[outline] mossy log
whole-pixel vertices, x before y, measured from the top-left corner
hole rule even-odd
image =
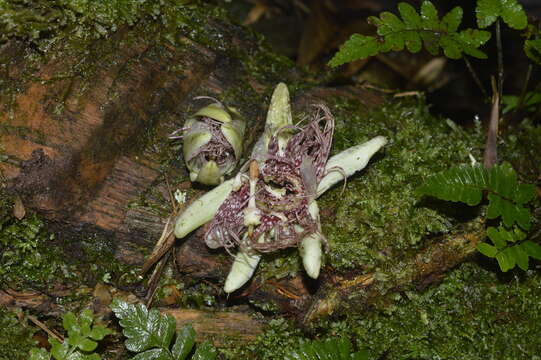
[[[258,70],[275,76],[254,75],[253,64],[238,54],[253,54],[258,47],[257,39],[247,37],[234,28],[225,35],[229,51],[224,52],[182,37],[175,45],[151,36],[141,36],[135,28],[123,28],[110,37],[83,44],[66,42],[40,56],[28,56],[28,44],[14,39],[0,47],[3,88],[0,99],[0,139],[4,161],[0,165],[8,190],[19,195],[25,208],[38,212],[51,222],[60,239],[64,236],[86,237],[98,232],[104,233],[116,248],[116,258],[125,263],[140,266],[160,235],[172,208],[171,189],[183,189],[191,202],[206,190],[190,184],[178,150],[167,138],[198,106],[192,98],[203,95],[216,97],[237,108],[249,120],[246,153],[262,129],[268,96],[278,81],[294,82],[306,89],[310,86],[299,81],[297,71],[284,65],[273,57]],[[346,309],[352,295],[357,298],[356,304],[370,305],[406,284],[431,282],[441,273],[468,257],[473,248],[463,244],[464,235],[445,241],[462,246],[459,252],[447,242],[429,247],[414,258],[402,261],[385,275],[389,279],[397,272],[410,275],[397,277],[381,288],[376,274],[333,275],[325,270],[319,282],[308,280],[302,275],[277,281],[254,282],[234,297],[260,302],[275,302],[282,312],[297,316],[306,325],[314,320]],[[199,232],[193,232],[177,250],[176,262],[183,275],[192,280],[210,279],[222,284],[232,260],[206,248]],[[359,100],[369,107],[382,102],[382,96],[375,92],[351,87],[332,88],[315,87],[297,92],[294,109],[301,110],[312,104],[337,96]],[[260,329],[259,322],[246,318],[248,329]],[[173,313],[180,319],[187,315],[181,311]],[[225,325],[215,330],[229,332]]]

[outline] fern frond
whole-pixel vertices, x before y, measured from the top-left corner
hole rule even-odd
[[[505,163],[495,166],[488,170],[480,166],[468,166],[454,167],[430,178],[417,190],[419,194],[427,195],[448,201],[463,202],[471,206],[479,204],[483,195],[483,191],[488,191],[489,205],[487,211],[487,218],[492,219],[501,216],[504,223],[507,227],[512,227],[516,222],[522,229],[529,230],[531,223],[531,216],[529,210],[523,206],[535,197],[535,189],[533,185],[525,184],[518,184],[517,176],[513,168],[509,164]]]
[[[315,341],[304,343],[297,349],[289,353],[284,360],[354,360],[368,360],[368,353],[365,349],[354,353],[352,351],[352,346],[349,340],[344,338],[339,339],[331,339],[324,341]]]
[[[456,7],[449,12],[440,20],[436,9],[430,1],[424,1],[421,6],[420,13],[412,6],[406,3],[399,3],[398,8],[401,17],[389,12],[383,12],[377,17],[369,17],[368,22],[377,27],[377,36],[369,36],[354,34],[349,40],[345,42],[329,63],[330,66],[335,67],[345,63],[369,57],[382,52],[407,50],[413,53],[420,51],[424,45],[425,49],[433,55],[437,55],[441,48],[447,57],[454,59],[461,58],[463,53],[478,58],[486,58],[486,54],[477,49],[490,39],[490,33],[482,30],[468,29],[458,32],[458,28],[462,20],[463,12],[460,7]]]

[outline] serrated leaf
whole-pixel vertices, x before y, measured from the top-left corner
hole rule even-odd
[[[213,345],[210,342],[206,341],[202,343],[197,347],[196,351],[192,357],[192,360],[213,360],[217,357],[217,352]]]
[[[191,325],[187,323],[177,334],[176,340],[171,350],[171,352],[175,360],[182,360],[186,358],[195,344],[195,331]]]
[[[157,348],[149,350],[148,350],[138,354],[132,358],[130,359],[133,360],[178,360],[174,358],[173,358],[169,352],[165,349]]]
[[[538,260],[541,260],[541,247],[540,245],[529,240],[527,240],[520,244],[523,251],[527,254],[531,257],[532,257]]]
[[[478,251],[482,253],[484,255],[491,258],[495,257],[498,253],[498,249],[495,247],[489,244],[485,243],[480,243],[476,246],[478,250]]]
[[[376,38],[357,34],[353,34],[340,48],[340,49],[329,62],[330,67],[336,67],[345,63],[361,59],[364,59],[377,54],[379,51],[379,43]]]
[[[117,316],[121,319],[119,323],[123,328],[123,333],[127,339],[124,344],[128,350],[135,352],[140,352],[155,347],[161,347],[168,348],[174,334],[176,325],[174,319],[170,315],[166,316],[162,316],[157,309],[148,310],[144,305],[140,304],[133,305],[124,303],[116,300],[111,307]]]
[[[523,250],[521,246],[517,245],[516,245],[509,248],[511,254],[514,258],[516,262],[516,263],[521,269],[525,271],[528,270],[529,262],[529,258],[527,253]]]
[[[444,28],[449,32],[456,32],[462,20],[463,15],[463,11],[461,7],[457,6],[450,11],[443,17],[441,22],[442,22]]]

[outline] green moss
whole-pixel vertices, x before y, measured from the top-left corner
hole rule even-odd
[[[339,186],[322,196],[319,203],[323,213],[327,211],[333,215],[323,217],[323,231],[329,241],[331,251],[327,255],[327,264],[339,269],[355,268],[361,265],[371,269],[378,266],[399,253],[417,248],[428,235],[449,232],[460,220],[448,209],[442,213],[436,204],[421,204],[414,191],[427,177],[452,165],[470,162],[469,154],[477,159],[481,158],[482,137],[477,133],[463,130],[446,120],[432,116],[423,100],[395,102],[368,113],[359,103],[337,99],[332,108],[336,118],[336,127],[332,152],[336,153],[349,147],[364,142],[377,135],[384,135],[390,140],[389,144],[371,160],[366,169],[348,180],[345,191]]]
[[[541,304],[538,300],[541,295],[541,275],[538,270],[521,273],[517,272],[505,279],[498,279],[495,273],[486,270],[475,264],[466,263],[450,273],[441,284],[422,293],[407,292],[401,295],[396,295],[395,304],[384,311],[371,313],[364,317],[354,316],[340,322],[325,324],[356,339],[359,344],[368,347],[374,358],[382,357],[384,353],[386,359],[521,359],[538,359],[541,352],[541,344],[538,340],[541,335]]]
[[[395,294],[391,302],[384,308],[363,314],[350,315],[340,320],[328,320],[319,323],[312,337],[322,339],[340,336],[356,341],[358,348],[368,348],[372,359],[496,359],[500,360],[529,359],[540,359],[541,345],[538,339],[541,335],[541,304],[538,300],[541,295],[541,274],[539,270],[513,273],[504,278],[498,270],[490,271],[475,263],[466,263],[449,273],[442,283],[423,292],[409,291]],[[222,349],[226,358],[283,359],[285,354],[307,339],[301,331],[285,319],[271,320],[266,331],[253,343],[239,349],[234,348]]]
[[[28,326],[24,326],[18,319],[17,314],[14,313],[3,308],[0,308],[0,327],[2,330],[2,336],[0,336],[0,360],[27,360],[30,349],[37,343],[32,337],[36,330],[35,328]]]
[[[76,279],[73,269],[62,260],[62,255],[57,252],[51,244],[55,237],[46,231],[44,222],[34,214],[30,214],[21,220],[8,217],[4,219],[0,229],[0,276],[3,284],[14,289],[29,288],[46,289],[55,282],[59,282]]]
[[[293,325],[290,321],[283,319],[276,319],[270,321],[264,334],[260,335],[254,342],[242,347],[242,349],[236,348],[221,348],[219,350],[226,359],[264,359],[281,360],[290,351],[306,340],[303,336],[301,331]]]

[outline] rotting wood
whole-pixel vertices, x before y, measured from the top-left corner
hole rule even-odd
[[[467,232],[447,235],[439,241],[435,241],[419,252],[411,257],[403,259],[387,269],[377,273],[358,274],[346,278],[335,276],[325,282],[299,320],[305,326],[309,328],[318,320],[334,315],[341,315],[349,311],[359,313],[372,307],[383,304],[390,299],[386,298],[392,294],[409,288],[416,287],[422,289],[440,280],[445,272],[463,262],[476,253],[476,244],[484,237],[482,226]]]
[[[191,323],[195,330],[198,341],[211,340],[215,346],[223,346],[231,343],[244,344],[255,340],[257,336],[263,333],[264,323],[257,320],[252,316],[243,312],[208,311],[189,309],[160,309],[161,312],[172,315],[175,319],[179,328],[186,324]]]

